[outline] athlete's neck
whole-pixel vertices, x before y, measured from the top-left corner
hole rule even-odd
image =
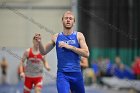
[[[63,35],[69,35],[73,33],[73,30],[71,29],[64,29],[63,33],[65,34]]]
[[[37,46],[33,46],[33,48],[32,48],[34,52],[38,52],[39,51],[39,47]]]

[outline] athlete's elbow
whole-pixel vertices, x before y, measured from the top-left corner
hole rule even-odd
[[[85,56],[83,57],[89,58],[89,54],[90,56],[89,52],[86,52]]]
[[[87,53],[87,57],[88,59],[90,54],[88,53]]]
[[[41,55],[46,55],[46,53],[42,51],[40,51]]]

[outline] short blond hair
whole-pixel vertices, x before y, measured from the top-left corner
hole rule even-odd
[[[74,14],[70,11],[67,11],[63,14],[62,19],[63,20],[65,14],[71,14],[73,16],[74,20],[75,23],[75,18]]]

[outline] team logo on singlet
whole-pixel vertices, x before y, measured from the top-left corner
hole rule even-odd
[[[34,55],[34,58],[30,59],[30,60],[34,65],[34,63],[39,64],[40,62],[40,61],[37,57],[37,55]]]
[[[74,40],[66,40],[62,41],[59,41],[59,43],[64,42],[68,44],[68,45],[75,44],[76,44],[76,41]]]

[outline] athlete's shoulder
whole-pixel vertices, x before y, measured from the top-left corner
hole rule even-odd
[[[58,37],[58,33],[54,34],[50,37],[53,39],[53,38],[57,38]]]
[[[80,38],[84,38],[84,36],[82,32],[77,32],[77,37]]]
[[[24,58],[28,57],[30,49],[31,48],[29,48],[25,50],[23,55],[23,59]]]
[[[51,42],[55,43],[56,40],[58,36],[58,33],[51,35]]]
[[[24,54],[28,56],[31,49],[32,48],[27,48],[24,53]]]
[[[53,37],[57,37],[59,33],[57,33],[53,35]]]
[[[83,33],[81,32],[77,32],[78,35],[83,35]]]
[[[31,48],[27,48],[25,51],[25,52],[29,52]]]

